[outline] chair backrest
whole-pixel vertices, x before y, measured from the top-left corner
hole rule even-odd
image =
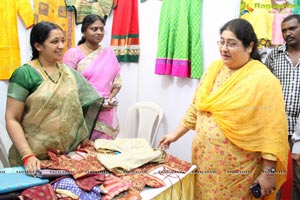
[[[3,167],[10,167],[10,165],[8,159],[8,155],[5,147],[3,142],[1,138],[3,138],[5,133],[4,131],[4,127],[0,124],[0,160],[2,164]]]
[[[128,109],[126,116],[125,125],[125,136],[128,138],[145,138],[149,143],[152,146],[152,148],[155,142],[157,132],[160,124],[163,117],[163,111],[161,107],[157,104],[152,102],[138,102],[134,104]]]

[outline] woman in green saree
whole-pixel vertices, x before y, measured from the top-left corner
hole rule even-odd
[[[102,104],[103,100],[86,80],[80,74],[61,63],[64,46],[64,35],[62,30],[58,25],[48,22],[40,22],[33,27],[30,37],[30,42],[32,50],[32,60],[17,69],[13,74],[9,81],[7,97],[6,120],[6,127],[13,144],[9,151],[9,159],[11,166],[25,165],[26,170],[34,171],[40,168],[40,160],[47,159],[47,150],[56,149],[63,153],[67,153],[77,148],[80,144],[88,139],[93,128],[100,109]]]

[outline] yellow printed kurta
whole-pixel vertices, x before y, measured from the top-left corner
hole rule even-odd
[[[287,124],[284,111],[284,104],[281,92],[280,83],[272,75],[264,65],[257,61],[251,61],[242,68],[236,71],[231,71],[228,67],[223,67],[223,63],[219,60],[210,67],[202,79],[193,101],[182,121],[182,125],[190,129],[195,129],[196,133],[193,140],[192,149],[192,162],[198,166],[198,171],[196,175],[195,192],[195,199],[250,199],[254,198],[249,190],[255,179],[262,172],[262,157],[273,160],[272,155],[276,156],[277,160],[276,170],[283,174],[276,174],[276,188],[278,189],[286,179],[286,173],[288,149],[287,138]],[[275,191],[273,195],[269,195],[268,199],[274,199]]]
[[[33,24],[33,13],[31,5],[29,0],[1,0],[0,5],[0,80],[8,80],[15,69],[21,65],[20,52],[18,34],[18,24],[17,18],[19,14],[26,28],[30,28]]]
[[[72,11],[67,11],[65,1],[63,0],[34,0],[34,19],[35,23],[43,21],[47,21],[55,23],[60,26],[63,30],[65,38],[65,51],[70,48],[75,46],[74,45],[75,38],[74,33],[74,17],[72,13]]]

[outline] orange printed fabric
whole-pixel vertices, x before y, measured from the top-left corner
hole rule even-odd
[[[0,6],[0,80],[8,80],[11,76],[14,70],[21,65],[20,48],[19,46],[18,29],[17,19],[19,15],[20,16],[26,28],[28,29],[32,26],[34,22],[33,17],[33,13],[31,5],[29,0],[4,0],[6,1],[1,1]]]
[[[139,60],[140,49],[139,48],[139,35],[138,12],[138,0],[118,0],[117,6],[114,10],[113,22],[112,27],[112,31],[111,46],[115,53],[119,62],[132,62],[137,63]]]
[[[63,30],[65,37],[65,51],[70,48],[75,46],[74,41],[75,43],[74,26],[74,16],[72,15],[72,11],[67,11],[66,5],[64,0],[34,0],[34,19],[35,23],[37,23],[43,21],[47,21],[55,23],[60,26]]]

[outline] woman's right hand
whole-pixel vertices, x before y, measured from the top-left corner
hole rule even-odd
[[[164,150],[168,149],[171,143],[176,141],[177,140],[175,135],[171,133],[172,134],[167,134],[162,137],[159,142],[158,147],[159,148]]]
[[[158,146],[158,148],[163,149],[163,150],[168,149],[171,143],[176,141],[187,132],[189,131],[189,129],[184,127],[181,125],[179,125],[174,132],[173,132],[169,134],[164,135],[160,140]]]
[[[37,157],[33,156],[31,158],[30,156],[27,160],[25,166],[24,164],[25,170],[27,175],[31,176],[35,176],[37,170],[40,169],[40,161]]]

